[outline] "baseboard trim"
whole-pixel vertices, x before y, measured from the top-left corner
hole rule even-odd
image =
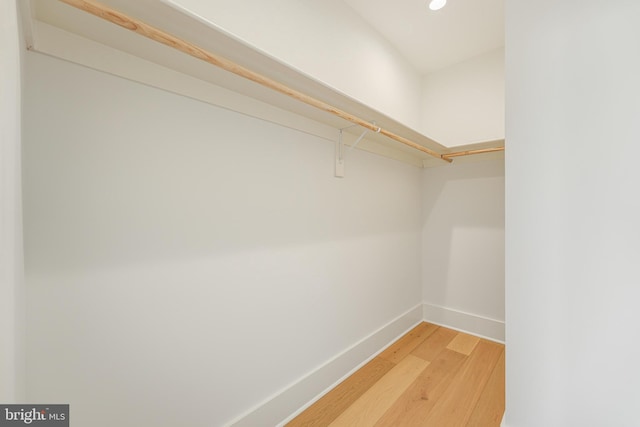
[[[423,307],[424,321],[436,324],[452,329],[478,336],[504,344],[505,340],[505,322],[456,310],[449,308],[427,303],[423,303]]]
[[[228,427],[244,427],[262,425],[282,426],[315,402],[341,382],[376,356],[391,344],[418,324],[423,321],[423,305],[419,304],[399,316],[314,370],[227,424]]]

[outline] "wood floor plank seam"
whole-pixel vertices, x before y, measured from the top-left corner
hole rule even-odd
[[[459,333],[447,346],[447,348],[461,353],[466,355],[470,355],[480,340],[480,338],[467,334]]]
[[[439,352],[447,346],[456,336],[457,332],[453,330],[441,327],[438,327],[435,331],[413,350],[411,354],[424,359],[424,360],[431,361],[437,356]]]
[[[499,427],[504,411],[504,376],[505,348],[502,344],[428,323],[421,323],[395,342],[370,362],[304,411],[286,426],[335,427],[347,426],[404,427]]]
[[[425,322],[422,322],[414,328],[408,333],[392,344],[379,355],[381,358],[397,363],[409,354],[420,345],[432,334],[439,328],[437,325],[430,324]]]
[[[451,384],[450,380],[457,372],[468,356],[444,348],[441,352],[439,357],[435,358],[407,390],[385,413],[374,427],[385,427],[408,426],[423,427],[425,419],[431,409]]]
[[[328,425],[333,421],[374,384],[396,365],[377,356],[361,368],[319,399],[312,405],[287,424],[288,427],[324,427]]]
[[[481,340],[458,372],[453,378],[449,387],[434,406],[425,420],[425,426],[437,426],[441,427],[456,426],[465,427],[477,403],[502,350],[498,344],[490,343],[489,341]]]
[[[505,390],[505,351],[503,349],[487,383],[486,383],[481,396],[477,403],[467,424],[468,427],[482,427],[496,425],[500,425],[504,412]]]
[[[370,388],[335,420],[329,425],[333,427],[369,427],[375,424],[375,423],[430,363],[414,356],[409,355],[399,363]]]

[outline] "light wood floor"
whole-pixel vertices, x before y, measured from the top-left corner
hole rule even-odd
[[[308,426],[388,426],[445,427],[454,426],[499,427],[504,410],[505,377],[504,368],[504,345],[427,323],[422,323],[416,327],[290,422],[287,427]]]

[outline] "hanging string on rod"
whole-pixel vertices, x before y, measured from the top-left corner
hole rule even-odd
[[[379,127],[367,121],[289,87],[281,83],[246,68],[225,58],[207,51],[200,47],[170,34],[100,3],[90,0],[59,0],[62,2],[96,16],[196,58],[252,81],[314,107],[339,117],[364,128],[384,135],[389,138],[451,164],[452,160],[430,149],[385,129]]]

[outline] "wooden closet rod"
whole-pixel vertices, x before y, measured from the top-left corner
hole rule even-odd
[[[441,155],[445,159],[455,157],[473,155],[478,154],[489,153],[493,152],[504,151],[505,147],[495,147],[491,148],[472,150],[468,150],[464,151],[445,154]]]
[[[451,163],[452,159],[385,129],[379,127],[367,121],[307,95],[267,77],[250,70],[225,58],[209,52],[195,45],[104,5],[92,0],[59,0],[64,3],[84,11],[170,47],[264,86],[314,107],[337,116],[370,130],[384,135],[403,144],[442,160]]]

